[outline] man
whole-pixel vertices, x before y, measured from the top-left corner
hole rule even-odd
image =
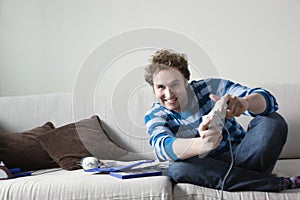
[[[230,191],[243,190],[272,191],[281,191],[287,189],[300,187],[297,176],[288,178],[282,177],[275,177],[271,173],[285,143],[287,135],[287,125],[283,117],[277,113],[278,107],[275,97],[266,90],[261,88],[249,88],[228,80],[220,79],[207,79],[189,82],[190,74],[187,60],[185,55],[169,50],[163,49],[154,54],[149,65],[145,69],[145,79],[153,89],[157,101],[145,115],[145,122],[150,138],[149,143],[158,159],[162,161],[167,160],[171,161],[168,172],[170,179],[176,183],[181,182],[190,183],[217,189],[222,189]],[[212,117],[203,121],[203,117],[213,108],[215,101],[220,101],[221,107],[227,105],[224,126],[209,127]],[[243,114],[252,116],[253,120],[249,124],[248,130],[246,132],[235,118]]]

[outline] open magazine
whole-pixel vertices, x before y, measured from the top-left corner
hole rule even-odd
[[[117,161],[113,164],[109,164],[112,166],[104,166],[90,169],[86,170],[83,171],[87,172],[100,172],[98,173],[104,172],[108,173],[110,172],[121,171],[127,169],[129,169],[142,164],[155,162],[155,160],[139,160],[141,161],[129,162],[123,162]]]
[[[122,161],[117,161],[111,162],[113,161],[106,162],[109,163],[96,168],[85,170],[83,171],[87,172],[91,172],[94,174],[99,174],[106,173],[111,175],[112,176],[123,179],[150,176],[155,176],[162,175],[163,173],[163,168],[157,166],[161,165],[160,164],[154,160],[141,160],[137,161],[126,162]]]

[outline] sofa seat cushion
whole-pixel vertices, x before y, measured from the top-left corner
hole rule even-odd
[[[158,176],[138,178],[128,179],[124,180],[113,177],[107,174],[92,174],[85,172],[81,169],[77,170],[69,171],[62,169],[57,169],[57,171],[53,171],[49,173],[44,173],[44,171],[40,171],[33,173],[38,175],[6,180],[0,182],[0,196],[10,200],[29,199],[36,199],[51,200],[55,199],[74,200],[95,200],[102,199],[100,200],[113,199],[150,199],[171,199],[172,191],[172,184],[167,176]]]
[[[173,199],[176,200],[200,200],[198,199],[205,200],[217,200],[221,199],[221,192],[218,190],[203,187],[195,185],[189,184],[181,183],[176,185],[175,184],[173,191]],[[234,200],[232,199],[253,200],[268,200],[272,199],[277,200],[290,200],[299,199],[299,195],[300,189],[295,189],[291,190],[287,190],[283,192],[279,193],[267,192],[256,192],[252,191],[240,192],[228,192],[224,191],[223,194],[223,198],[225,199],[229,199]]]

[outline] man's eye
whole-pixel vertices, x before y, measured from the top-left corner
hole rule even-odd
[[[162,85],[158,85],[157,88],[159,89],[163,89],[165,87]]]
[[[179,84],[175,83],[176,84],[172,84],[171,87],[171,88],[175,88],[179,86]]]

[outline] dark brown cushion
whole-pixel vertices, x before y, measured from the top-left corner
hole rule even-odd
[[[21,133],[9,133],[5,132],[0,134],[0,161],[3,161],[8,168],[20,168],[23,170],[34,170],[58,167],[57,163],[55,162],[41,146],[39,140],[36,138],[40,135],[55,128],[51,122],[47,122],[47,123],[40,127],[35,128]]]
[[[100,159],[117,159],[122,156],[127,154],[127,151],[121,148],[113,142],[109,138],[105,131],[102,129],[99,117],[97,116],[93,116],[88,119],[84,119],[77,122],[68,124],[50,131],[38,137],[42,146],[48,153],[52,159],[56,161],[59,165],[61,167],[68,170],[73,170],[81,168],[80,163],[81,159],[87,156],[94,156]]]

